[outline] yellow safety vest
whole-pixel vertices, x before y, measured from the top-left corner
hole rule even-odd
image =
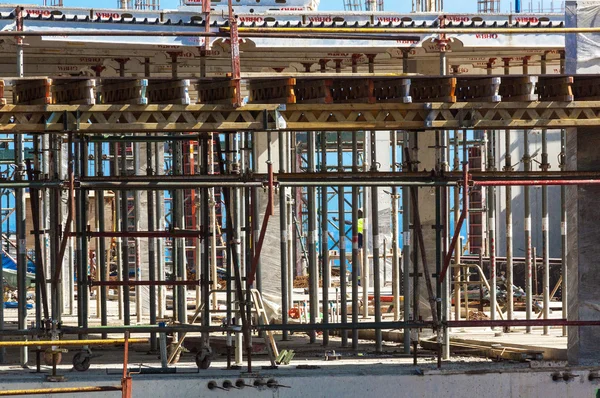
[[[357,231],[360,235],[361,234],[363,233],[364,227],[364,218],[360,218],[359,220],[358,218]]]

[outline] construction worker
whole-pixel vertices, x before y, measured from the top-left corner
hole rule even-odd
[[[359,209],[358,212],[357,230],[358,234],[358,248],[361,249],[363,248],[363,240],[364,222],[363,213],[362,209]],[[352,225],[352,221],[346,220],[343,222],[347,225]],[[333,217],[334,222],[335,221],[339,221],[337,217]],[[344,231],[340,231],[341,234]]]

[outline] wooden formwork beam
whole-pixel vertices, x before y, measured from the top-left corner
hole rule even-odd
[[[248,85],[249,97],[249,103],[267,103],[290,104],[296,103],[296,96],[295,92],[296,78],[285,78],[287,79],[263,80],[251,80]]]
[[[503,76],[500,86],[499,93],[503,101],[538,101],[538,95],[536,92],[536,86],[538,82],[538,76],[518,76],[514,77],[508,76]]]
[[[201,80],[195,84],[198,95],[198,104],[217,104],[234,105],[236,101],[237,96],[236,92],[238,88],[237,83],[230,79],[222,79],[214,81],[207,81]]]
[[[166,79],[155,80],[153,79],[148,81],[148,84],[146,92],[149,104],[171,104],[190,105],[190,97],[189,93],[191,82],[187,79],[178,80]]]
[[[14,81],[13,88],[13,104],[30,105],[46,105],[52,103],[52,97],[51,93],[52,79],[48,78],[38,78],[34,79],[19,79]]]
[[[101,104],[128,104],[143,105],[148,104],[147,93],[148,79],[140,79],[104,78],[102,79],[98,79],[97,96],[97,102]]]
[[[52,95],[51,104],[70,104],[93,105],[96,103],[95,89],[96,85],[96,79],[53,79],[51,87],[51,93]]]

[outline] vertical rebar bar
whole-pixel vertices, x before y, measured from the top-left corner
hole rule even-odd
[[[371,187],[371,194],[372,225],[373,263],[374,307],[375,322],[379,324],[382,320],[381,307],[381,291],[380,258],[379,216],[378,187]],[[377,148],[376,131],[370,131],[370,145],[371,159],[370,171],[374,172],[378,171],[377,154]],[[382,330],[376,327],[375,332],[376,352],[382,352],[383,348],[382,341]],[[369,306],[367,301],[366,306]]]
[[[530,190],[529,186],[524,186],[524,217],[525,221],[524,230],[525,243],[526,281],[526,319],[531,321],[532,313],[532,265],[531,226]],[[527,172],[531,171],[531,161],[529,151],[529,130],[524,130],[524,148],[523,157],[524,171]],[[531,334],[531,326],[526,326],[526,332]]]
[[[329,250],[328,243],[329,239],[328,234],[328,187],[324,185],[321,189],[321,244],[322,284],[322,305],[323,323],[329,323],[329,297],[330,277]],[[327,132],[320,132],[321,148],[321,173],[327,173]],[[329,342],[329,331],[324,329],[322,336],[324,346],[327,346]]]
[[[358,243],[358,217],[359,195],[359,188],[356,186],[352,186],[352,223],[351,221],[352,228],[352,323],[358,323],[358,302],[359,298],[358,293],[358,277],[360,264],[359,263],[359,255],[360,251]],[[352,131],[352,169],[353,173],[358,173],[358,142],[357,131]],[[358,329],[352,329],[352,348],[357,351],[358,348]]]

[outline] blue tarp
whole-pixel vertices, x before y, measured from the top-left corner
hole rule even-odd
[[[2,267],[9,270],[16,271],[17,270],[17,266],[16,262],[3,252],[1,253],[2,257]],[[31,273],[35,273],[35,265],[32,261],[28,261],[27,266],[27,272]]]

